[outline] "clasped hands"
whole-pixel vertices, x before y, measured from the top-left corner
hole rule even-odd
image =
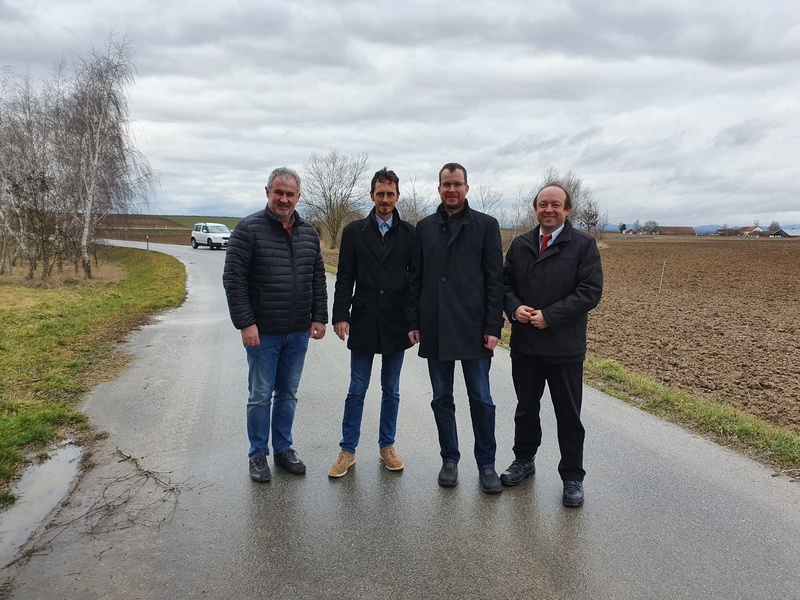
[[[518,322],[531,324],[538,329],[544,329],[548,327],[548,323],[545,319],[542,311],[533,308],[526,305],[520,305],[515,312],[515,317]]]

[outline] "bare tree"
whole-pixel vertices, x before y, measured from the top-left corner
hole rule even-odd
[[[352,156],[341,154],[336,148],[331,148],[326,154],[312,153],[304,166],[305,172],[302,194],[311,218],[318,221],[327,231],[330,237],[330,249],[336,248],[340,231],[347,218],[353,217],[363,209],[368,192],[366,182],[368,154],[364,153]]]
[[[78,59],[74,65],[74,87],[64,115],[64,134],[59,159],[64,162],[70,176],[70,190],[81,225],[80,245],[81,261],[85,276],[91,278],[91,251],[97,226],[101,219],[111,212],[128,212],[129,207],[137,202],[146,204],[156,185],[156,180],[145,158],[137,149],[133,140],[127,100],[127,87],[134,82],[134,68],[131,49],[127,40],[116,41],[111,37],[102,52],[91,50],[88,58]]]
[[[769,226],[768,229],[769,232],[775,232],[781,229],[780,223],[777,221],[772,221]]]
[[[659,234],[659,226],[656,220],[649,220],[644,223],[643,230],[651,234]]]
[[[413,224],[415,224],[424,217],[432,213],[435,209],[436,204],[430,193],[422,193],[418,188],[418,178],[415,173],[403,187],[403,192],[398,203],[398,210],[403,218]]]
[[[54,265],[62,269],[64,261],[70,261],[89,278],[98,221],[109,212],[126,212],[137,201],[146,202],[155,185],[155,179],[145,159],[133,144],[127,107],[126,86],[133,81],[133,67],[127,42],[116,43],[110,38],[104,53],[91,52],[89,58],[77,58],[68,69],[63,61],[57,65],[49,79],[34,83],[27,77],[15,77],[8,69],[0,82],[0,227],[3,265],[13,266],[16,256],[22,255],[28,264],[28,278],[39,268],[43,278],[48,278]]]
[[[596,241],[600,241],[604,236],[608,221],[607,211],[603,210],[595,198],[591,190],[584,189],[582,200],[582,209],[577,215],[575,222],[589,233]]]
[[[43,93],[27,75],[15,80],[3,79],[3,100],[0,106],[0,175],[2,182],[0,189],[0,219],[6,244],[5,251],[13,244],[17,255],[21,255],[27,264],[27,277],[32,278],[38,266],[44,262],[45,267],[43,276],[48,275],[53,244],[48,228],[54,217],[50,201],[53,196],[53,163],[48,151],[51,147],[54,136],[48,126],[47,109]]]
[[[501,204],[503,199],[503,194],[490,183],[480,183],[474,188],[476,192],[474,197],[476,201],[476,208],[481,212],[494,216]]]
[[[511,218],[513,222],[513,235],[516,236],[519,230],[524,231],[529,231],[535,228],[538,222],[535,215],[535,211],[533,205],[533,198],[536,191],[526,192],[521,186],[517,192],[517,198],[511,207]]]

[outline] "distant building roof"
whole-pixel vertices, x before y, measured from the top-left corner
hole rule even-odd
[[[774,232],[769,233],[772,235],[783,237],[800,237],[800,229],[788,228],[784,229],[780,229]]]
[[[693,227],[681,227],[659,226],[658,229],[659,233],[663,235],[688,235],[695,236],[695,231]]]

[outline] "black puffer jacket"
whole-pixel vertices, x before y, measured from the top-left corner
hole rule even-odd
[[[281,223],[266,208],[242,219],[231,234],[224,267],[223,278],[231,320],[238,330],[256,324],[260,334],[277,334],[308,330],[313,322],[328,323],[327,294],[324,266],[317,232],[295,212],[291,237]]]

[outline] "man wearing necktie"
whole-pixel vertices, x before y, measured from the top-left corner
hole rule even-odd
[[[514,486],[535,473],[534,457],[541,443],[540,402],[547,382],[557,421],[557,434],[561,457],[558,469],[563,483],[562,501],[565,506],[576,507],[584,503],[583,449],[585,433],[581,420],[583,362],[585,358],[588,314],[599,302],[602,294],[603,279],[600,255],[593,238],[574,229],[568,218],[572,208],[570,192],[562,184],[554,182],[541,189],[534,199],[534,208],[539,224],[535,229],[514,239],[507,253],[504,265],[504,306],[512,325],[511,345],[512,376],[518,401],[515,417],[514,461],[500,477],[503,485]]]
[[[336,478],[344,476],[355,462],[355,452],[359,441],[364,402],[370,379],[375,354],[381,354],[381,383],[382,393],[378,442],[380,459],[389,471],[403,470],[404,464],[394,447],[399,401],[399,380],[405,351],[411,344],[406,334],[405,302],[408,286],[408,271],[415,244],[415,227],[401,219],[395,205],[399,198],[399,179],[394,172],[385,168],[375,173],[371,183],[370,198],[375,204],[366,218],[351,222],[343,229],[333,304],[334,331],[341,340],[346,340],[351,353],[350,387],[345,402],[339,455],[329,470],[329,477]]]

